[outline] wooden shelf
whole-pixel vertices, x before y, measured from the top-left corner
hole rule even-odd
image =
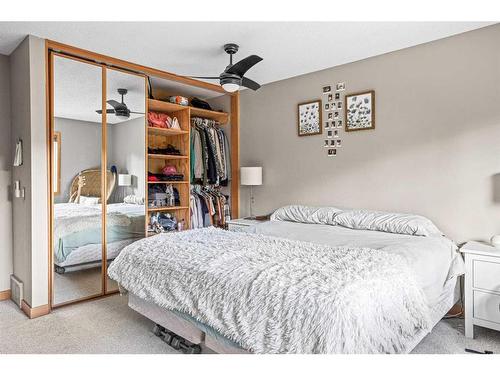
[[[167,206],[165,207],[148,207],[148,212],[170,211],[174,211],[181,210],[189,209],[189,207],[185,206]]]
[[[189,108],[191,117],[200,117],[214,120],[218,121],[221,125],[229,123],[229,114],[224,112],[213,111],[189,106],[184,106],[163,101],[151,99],[148,99],[148,107],[150,111],[167,112],[174,112],[188,110]]]
[[[156,135],[169,136],[181,135],[188,134],[189,132],[185,130],[175,129],[159,128],[148,126],[148,129],[149,133]]]
[[[173,160],[181,160],[188,159],[188,156],[184,155],[172,155],[154,154],[148,154],[148,157],[152,159],[156,159]]]
[[[204,118],[218,121],[221,125],[227,124],[229,121],[229,114],[224,112],[212,111],[193,107],[189,107],[190,111],[191,117],[200,117]]]
[[[176,104],[164,101],[157,100],[153,99],[148,99],[148,108],[150,111],[165,112],[169,112],[186,111],[191,107]]]
[[[187,181],[148,181],[148,184],[188,184],[191,182]]]

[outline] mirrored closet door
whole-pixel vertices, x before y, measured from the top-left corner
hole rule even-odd
[[[117,177],[110,182],[115,186],[107,188],[113,192],[107,202],[106,213],[106,240],[107,268],[125,246],[144,237],[145,233],[145,129],[145,77],[108,68],[107,73],[106,95],[107,103],[107,145],[106,160],[107,168]],[[118,290],[118,285],[106,275],[106,292],[112,292]]]
[[[145,236],[145,142],[146,82],[144,76],[117,70],[79,59],[52,53],[51,86],[51,97],[52,221],[52,308],[114,292],[118,289],[116,283],[107,277],[107,268],[125,246]]]
[[[53,54],[53,65],[52,162],[53,208],[52,238],[53,260],[52,299],[53,306],[100,295],[103,291],[102,271],[103,237],[102,185],[101,183],[102,116],[95,111],[102,109],[102,79],[103,69],[99,66]]]

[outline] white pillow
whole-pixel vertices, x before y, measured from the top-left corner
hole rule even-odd
[[[338,225],[353,229],[369,230],[401,234],[420,236],[443,236],[443,233],[428,219],[420,215],[382,212],[366,210],[348,210],[335,215],[334,222]]]
[[[80,204],[89,206],[90,205],[95,205],[100,204],[100,198],[98,197],[94,197],[80,196],[79,201]]]
[[[123,200],[124,203],[131,204],[143,205],[144,203],[144,199],[145,198],[134,195],[127,195]]]
[[[270,219],[273,221],[287,221],[312,224],[317,224],[336,225],[333,219],[335,215],[341,211],[340,209],[333,207],[317,207],[298,205],[288,205],[290,206],[285,206],[278,209],[272,214]]]

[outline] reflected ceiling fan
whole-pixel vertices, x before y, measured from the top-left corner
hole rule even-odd
[[[106,112],[108,114],[114,114],[120,119],[125,120],[129,118],[131,113],[136,114],[145,114],[141,112],[130,111],[127,106],[124,102],[124,95],[126,95],[129,90],[122,88],[118,88],[118,94],[121,95],[121,103],[115,100],[109,100],[106,102],[114,108],[112,109],[107,109]],[[96,110],[97,114],[102,114],[102,110]]]
[[[238,90],[240,86],[246,87],[257,91],[261,86],[256,82],[243,76],[248,70],[264,59],[256,55],[251,55],[237,62],[233,66],[233,55],[238,51],[239,47],[236,43],[224,44],[224,51],[230,55],[230,63],[222,73],[218,77],[195,76],[190,78],[209,79],[218,79],[224,90],[228,92],[234,92]]]

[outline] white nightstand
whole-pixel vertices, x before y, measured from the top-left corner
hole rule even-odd
[[[260,220],[246,219],[235,219],[227,222],[228,228],[226,228],[230,231],[241,232],[246,232],[251,231],[251,227],[258,225],[264,222],[265,221]]]
[[[480,326],[500,331],[500,250],[492,246],[474,241],[466,243],[460,250],[465,256],[466,269],[465,282],[465,336],[468,338],[473,338],[473,333],[474,325]]]

